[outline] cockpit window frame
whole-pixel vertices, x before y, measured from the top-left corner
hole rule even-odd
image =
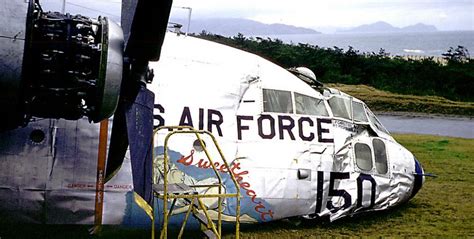
[[[355,163],[359,170],[363,171],[364,172],[372,172],[374,167],[373,151],[369,144],[367,144],[364,142],[357,142],[355,143],[354,144],[354,153]],[[368,164],[366,163],[370,163],[370,165],[364,166],[364,164]],[[363,151],[361,150],[367,150],[367,148],[369,152]],[[366,156],[370,156],[370,159],[366,158]],[[360,148],[360,150],[357,149]],[[360,157],[363,156],[365,157]]]
[[[382,139],[378,138],[373,138],[372,141],[373,150],[374,158],[374,166],[376,170],[377,173],[381,175],[385,175],[387,174],[389,170],[388,157],[386,145],[384,141]],[[375,142],[380,142],[379,146],[383,146],[383,150],[379,150],[382,149],[378,147]],[[380,163],[384,163],[383,167],[379,167],[378,165],[382,164]]]
[[[291,92],[293,93],[295,108],[294,106],[294,111],[296,115],[304,115],[313,116],[326,117],[330,117],[330,114],[327,106],[324,98],[319,98],[311,96],[297,92]],[[320,106],[321,104],[324,108],[325,113],[321,114],[313,114],[310,112],[298,112],[297,99],[298,96],[305,97],[316,100],[318,101],[317,105]]]
[[[331,95],[327,100],[328,108],[332,117],[341,120],[357,124],[364,124],[368,125],[370,122],[367,112],[367,107],[365,103],[350,96],[342,95]],[[343,105],[339,105],[344,107],[345,115],[335,114],[336,105],[333,107],[331,102],[334,102],[334,99],[338,99],[343,101]],[[361,109],[364,111],[358,111],[357,116],[364,118],[363,120],[356,119],[355,120],[356,116],[355,108]],[[359,107],[354,107],[358,103]],[[337,107],[340,108],[342,107]]]
[[[345,113],[349,113],[348,117],[340,116],[340,114],[341,112],[336,112],[336,105],[333,106],[332,103],[334,99],[342,100],[343,101],[343,105],[340,105],[345,107],[344,108],[344,110],[347,110],[346,106],[344,101],[349,97],[345,97],[340,95],[333,95],[327,99],[328,105],[331,111],[332,117],[345,120],[347,121],[351,121],[352,123],[352,113],[350,112],[343,112]],[[350,107],[349,110],[350,111],[352,107]],[[342,109],[342,107],[337,107],[340,108]],[[334,102],[337,103],[339,102]],[[335,114],[337,113],[337,115]]]
[[[390,158],[388,153],[386,141],[379,137],[371,137],[368,139],[360,139],[352,142],[352,148],[353,148],[352,152],[354,165],[354,169],[359,172],[389,178],[391,177],[390,168]],[[366,146],[370,149],[371,159],[371,169],[364,168],[359,165],[356,150],[356,144],[362,144]],[[381,170],[377,163],[379,161],[377,157],[375,148],[374,141],[379,141],[383,143],[385,158],[384,170]]]
[[[366,105],[362,102],[357,101],[353,100],[352,101],[352,116],[355,123],[361,123],[368,124],[369,122],[369,120],[366,109]],[[362,110],[358,115],[363,116],[364,119],[356,119],[356,112],[355,108],[357,108],[353,106],[358,105],[360,106]],[[363,114],[360,114],[361,113]]]
[[[365,109],[367,113],[367,115],[369,119],[370,124],[374,126],[375,128],[375,129],[388,135],[390,135],[390,133],[383,125],[378,119],[374,113],[365,105]]]
[[[290,114],[294,114],[295,110],[294,107],[294,99],[293,92],[291,91],[274,89],[266,88],[262,88],[262,112],[265,113],[271,113]],[[268,109],[266,108],[267,104],[272,107],[276,104],[267,103],[268,99],[266,93],[266,92],[272,91],[276,93],[288,93],[290,102],[289,103],[286,110],[282,111],[283,110],[272,109]],[[288,107],[292,107],[289,110]]]
[[[332,112],[331,114],[330,108],[327,102],[327,98],[323,97],[318,97],[312,96],[298,92],[292,91],[275,89],[267,88],[261,88],[260,92],[260,96],[262,100],[261,106],[261,113],[270,114],[290,114],[304,116],[321,117],[328,118],[332,117]],[[284,112],[280,110],[271,109],[267,109],[266,104],[271,104],[267,102],[267,97],[266,93],[271,91],[281,93],[290,93],[290,97],[291,103],[289,106],[291,106],[291,112],[286,111]],[[322,114],[301,113],[297,112],[296,99],[297,95],[314,99],[318,101],[318,105],[323,106],[325,112]]]

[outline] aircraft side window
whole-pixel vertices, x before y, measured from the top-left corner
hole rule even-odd
[[[295,92],[295,100],[296,114],[314,115],[323,116],[329,116],[328,112],[325,106],[324,101],[323,99],[319,99],[301,94]]]
[[[351,120],[350,101],[350,100],[335,96],[336,97],[331,97],[328,101],[330,107],[333,113],[334,118],[335,117],[339,117]]]
[[[352,103],[353,109],[353,113],[354,121],[363,122],[368,122],[368,119],[365,113],[364,105],[360,102],[357,102],[353,101]]]
[[[372,164],[372,153],[370,148],[369,145],[362,143],[356,143],[354,148],[355,152],[356,162],[357,165],[361,170],[368,171],[372,170],[373,165]]]
[[[373,139],[373,143],[375,160],[375,164],[377,172],[377,173],[382,174],[386,174],[388,171],[387,156],[386,151],[385,144],[382,140],[375,138],[377,139]]]
[[[287,91],[267,89],[263,89],[263,100],[264,112],[287,113],[293,113],[293,105],[292,101],[291,92]]]

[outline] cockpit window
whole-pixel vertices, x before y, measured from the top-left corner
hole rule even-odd
[[[389,134],[389,133],[376,117],[368,108],[366,108],[368,116],[370,120],[375,126],[377,129],[385,133]]]
[[[381,174],[385,174],[388,172],[387,157],[386,151],[385,144],[382,140],[375,138],[377,139],[373,139],[373,143],[375,160],[375,164],[377,172],[377,173]]]
[[[334,118],[335,117],[339,117],[351,120],[350,100],[348,99],[343,98],[339,97],[331,97],[328,101],[330,107],[333,113]]]
[[[333,117],[339,117],[358,122],[362,122],[367,123],[368,121],[367,114],[366,116],[364,105],[363,103],[352,100],[352,98],[346,97],[336,96],[332,96],[328,101],[330,107],[333,113]],[[352,103],[352,108],[351,106]]]
[[[293,113],[293,106],[292,101],[291,92],[287,91],[277,90],[267,89],[263,89],[263,100],[264,112],[288,113]]]
[[[365,112],[364,105],[360,102],[356,102],[354,101],[352,102],[353,110],[354,121],[363,122],[368,122],[368,120]]]
[[[356,162],[357,165],[361,170],[368,171],[372,170],[372,155],[370,147],[366,144],[362,143],[356,143],[354,148],[355,152]]]
[[[324,101],[323,99],[319,99],[301,94],[295,92],[295,102],[296,114],[314,115],[327,116],[328,116],[328,112],[325,106]]]

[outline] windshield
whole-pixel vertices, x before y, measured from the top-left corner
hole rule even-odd
[[[350,103],[349,99],[336,96],[329,98],[328,102],[331,109],[334,117],[338,117],[347,119],[351,120],[351,110]]]
[[[367,114],[370,120],[375,127],[379,130],[385,133],[389,134],[389,133],[386,129],[380,122],[375,115],[375,113],[374,115],[366,105],[365,109],[366,107]]]
[[[353,101],[352,104],[353,109],[353,113],[354,121],[361,122],[368,122],[368,119],[366,113],[365,114],[364,104],[360,102],[357,102]]]
[[[368,123],[368,119],[365,111],[364,104],[361,102],[354,101],[352,98],[348,97],[337,96],[333,96],[327,101],[332,111],[334,117],[338,117],[353,121],[358,122]]]
[[[355,123],[367,123],[371,122],[376,129],[385,133],[390,134],[377,118],[364,103],[358,101],[354,101],[352,97],[341,96],[337,95],[338,96],[333,96],[329,98],[328,103],[332,112],[334,117],[346,119],[354,122]]]

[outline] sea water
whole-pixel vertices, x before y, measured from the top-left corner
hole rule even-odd
[[[377,117],[387,129],[390,133],[402,133],[438,135],[442,136],[457,137],[474,139],[474,118],[470,117],[430,116],[395,115],[390,115],[384,114]]]
[[[402,55],[441,56],[451,47],[455,48],[459,46],[464,46],[471,53],[471,57],[474,57],[474,31],[436,31],[438,32],[382,33],[346,33],[324,34],[303,34],[281,35],[273,35],[259,36],[264,38],[269,37],[273,39],[279,39],[286,43],[305,43],[327,48],[332,48],[335,46],[346,50],[351,46],[355,49],[361,52],[373,52],[378,53],[381,48],[391,55]]]

